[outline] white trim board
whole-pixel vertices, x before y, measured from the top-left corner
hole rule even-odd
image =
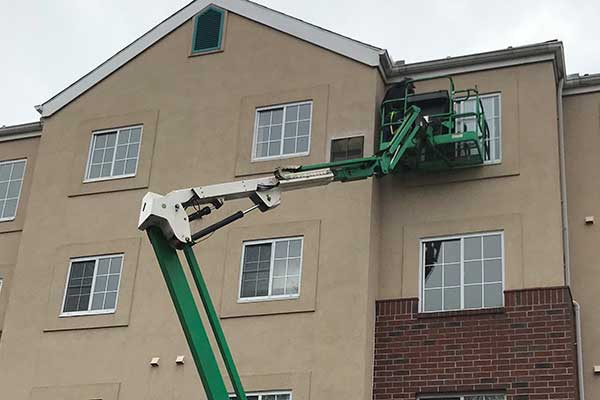
[[[209,5],[214,5],[249,19],[344,56],[370,66],[375,67],[379,66],[379,58],[385,51],[324,29],[287,15],[246,0],[195,0],[166,19],[93,70],[41,105],[35,107],[42,117],[49,117],[147,49],[190,19]]]

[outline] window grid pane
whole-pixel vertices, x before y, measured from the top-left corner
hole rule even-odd
[[[422,246],[422,260],[423,282],[422,293],[423,311],[444,311],[460,309],[495,307],[502,306],[503,302],[503,254],[501,233],[490,233],[492,234],[472,235],[458,238],[423,241]]]
[[[331,150],[330,159],[332,162],[353,159],[363,157],[364,138],[365,137],[361,136],[347,138],[333,139],[331,143]]]
[[[69,272],[62,313],[80,313],[96,312],[100,311],[105,312],[110,312],[116,310],[116,303],[122,267],[123,255],[113,255],[86,259],[72,260]]]
[[[484,161],[489,162],[497,162],[501,160],[501,154],[500,103],[500,94],[479,96],[483,107],[485,118],[489,128],[490,137],[484,141],[489,147],[490,153],[489,157],[484,154]],[[457,118],[456,123],[456,127],[457,131],[464,131],[465,129],[470,131],[475,129],[475,116]],[[473,98],[468,100],[459,102],[457,108],[460,113],[475,112],[475,99]]]
[[[19,161],[0,162],[0,220],[7,220],[15,218],[21,191],[25,168],[26,160],[17,160]]]
[[[254,159],[285,156],[308,153],[310,138],[310,130],[312,111],[312,101],[307,103],[293,104],[257,111],[256,116],[257,121],[254,141],[255,145],[254,152]]]
[[[300,286],[302,257],[302,238],[291,238],[289,239],[277,239],[267,242],[252,244],[245,244],[242,259],[242,269],[240,289],[240,298],[270,297],[293,296],[298,295]]]
[[[141,126],[123,128],[108,132],[94,133],[88,162],[87,175],[86,179],[91,180],[135,175],[138,161],[141,142]]]

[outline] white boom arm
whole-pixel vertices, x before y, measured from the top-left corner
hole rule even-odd
[[[242,217],[251,210],[258,208],[263,212],[273,208],[280,204],[282,192],[316,186],[326,185],[333,182],[334,175],[331,169],[327,168],[306,172],[293,172],[295,167],[276,170],[272,176],[205,186],[176,190],[164,195],[149,192],[144,196],[141,208],[138,226],[139,230],[145,230],[151,226],[156,226],[160,228],[173,247],[180,248],[186,243],[192,243],[199,238],[233,221]],[[218,222],[192,234],[190,224],[194,220],[199,219],[217,209],[227,200],[234,200],[248,197],[255,205],[244,211],[240,211]],[[196,211],[188,214],[186,210],[190,207]]]

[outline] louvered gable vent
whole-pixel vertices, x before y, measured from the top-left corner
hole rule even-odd
[[[196,16],[192,51],[194,53],[202,53],[217,50],[221,48],[222,35],[224,18],[224,11],[213,7],[211,7]]]

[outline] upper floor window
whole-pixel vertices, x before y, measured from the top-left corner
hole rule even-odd
[[[282,392],[274,392],[254,393],[250,393],[246,394],[247,400],[291,400],[291,392],[287,391]],[[234,400],[238,398],[233,394],[229,396],[230,400]]]
[[[119,178],[132,177],[136,175],[142,134],[142,126],[134,126],[94,132],[92,136],[86,170],[85,182]]]
[[[256,110],[256,119],[253,146],[253,160],[262,160],[287,157],[309,155],[312,112],[312,101],[261,108]]]
[[[484,158],[485,163],[496,163],[500,162],[502,157],[501,144],[501,97],[499,93],[494,94],[480,95],[486,121],[488,125],[490,133],[490,137],[486,139],[489,149],[489,156],[485,153]],[[471,98],[458,104],[458,112],[466,113],[467,112],[475,112],[475,98]],[[457,121],[458,130],[461,130],[460,126],[465,125],[468,130],[474,130],[475,126],[475,117],[465,117]]]
[[[248,242],[244,243],[240,284],[240,292],[239,299],[243,301],[297,297],[299,295],[301,272],[303,237],[274,239]]]
[[[421,291],[422,311],[427,312],[496,307],[503,305],[503,234],[499,232],[422,240],[421,245],[421,262],[422,286]]]
[[[195,19],[192,49],[192,54],[197,54],[216,51],[221,49],[223,32],[224,18],[224,11],[214,7],[210,7],[201,13],[197,15]]]
[[[331,142],[331,153],[330,158],[331,162],[348,160],[363,157],[364,140],[364,136],[357,136],[353,137],[334,139]]]
[[[17,208],[22,186],[26,164],[26,160],[17,160],[0,162],[0,222],[12,220],[16,217]]]
[[[71,259],[62,308],[61,316],[92,314],[111,313],[115,311],[123,261],[123,254]]]

